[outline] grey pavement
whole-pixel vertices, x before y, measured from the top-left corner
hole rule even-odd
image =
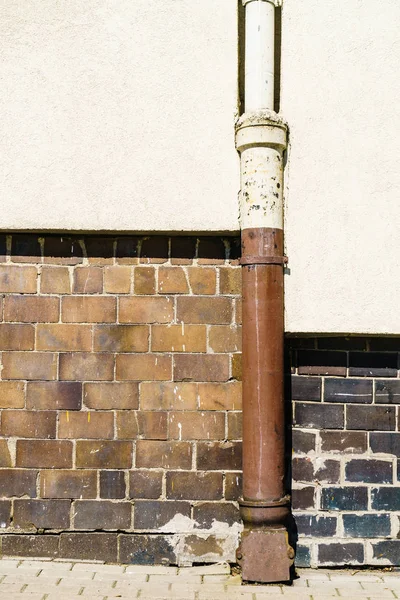
[[[134,566],[108,565],[96,562],[78,562],[74,561],[18,559],[0,559],[0,598],[10,600],[117,600],[147,599],[152,600],[275,600],[279,599],[312,600],[324,600],[330,598],[344,598],[379,600],[387,598],[400,598],[400,572],[385,570],[358,570],[298,569],[298,578],[290,585],[243,585],[239,574],[231,573],[229,565],[225,563],[195,567]]]

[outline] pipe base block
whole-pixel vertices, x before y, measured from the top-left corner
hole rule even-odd
[[[291,567],[294,561],[294,549],[289,545],[287,530],[283,528],[261,528],[249,529],[245,528],[242,534],[241,543],[237,551],[237,556],[238,562],[242,569],[242,577],[243,581],[263,583],[284,582],[290,581],[291,577]]]

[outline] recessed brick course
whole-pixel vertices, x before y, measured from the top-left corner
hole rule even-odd
[[[397,377],[398,360],[397,353],[385,353],[363,352],[349,352],[349,375],[359,377]]]
[[[194,410],[197,406],[197,383],[175,382],[168,382],[164,383],[152,382],[145,382],[140,384],[140,406],[142,410]]]
[[[198,387],[199,403],[199,408],[202,410],[240,410],[242,406],[242,386],[240,382],[234,381],[223,384],[221,383],[200,383]]]
[[[168,426],[167,413],[158,411],[151,412],[135,411],[122,411],[116,413],[116,437],[119,439],[135,439],[139,438],[159,440],[166,440],[168,437]]]
[[[153,530],[162,527],[164,533],[174,533],[176,530],[176,525],[173,524],[169,530],[168,523],[172,521],[176,516],[190,518],[191,514],[191,506],[189,502],[173,501],[140,500],[135,503],[134,525],[136,530]]]
[[[9,350],[23,351],[24,350],[34,350],[35,331],[33,325],[23,324],[9,324],[5,323],[0,325],[0,347],[2,351]]]
[[[39,410],[65,409],[70,410],[80,410],[82,402],[82,384],[77,382],[27,382],[26,405],[28,409]]]
[[[114,414],[111,412],[105,412],[85,411],[83,412],[63,412],[59,414],[58,434],[58,438],[78,439],[82,438],[93,439],[112,439],[114,436]]]
[[[12,352],[8,353],[4,352],[2,356],[3,369],[2,374],[3,379],[8,379],[49,380],[55,380],[57,375],[57,354],[38,352],[34,353],[30,352]]]
[[[37,329],[37,336],[36,349],[47,351],[91,351],[92,341],[91,327],[87,325],[61,324],[38,324]]]
[[[36,490],[37,470],[10,469],[0,469],[0,497],[11,497],[15,496],[18,497],[27,496],[31,498],[36,498]]]
[[[13,523],[14,527],[28,530],[33,528],[44,529],[64,529],[69,527],[70,521],[70,506],[71,504],[69,500],[24,500],[14,500]]]
[[[108,265],[113,263],[115,238],[107,236],[103,237],[91,236],[87,236],[84,240],[88,262],[93,265]]]
[[[76,500],[73,505],[74,517],[74,529],[99,529],[103,530],[118,529],[130,529],[131,520],[132,506],[130,502],[113,502],[101,500],[94,501],[86,500]]]
[[[234,325],[228,326],[211,326],[209,330],[209,347],[214,352],[240,352],[242,349],[242,331],[240,326]]]
[[[83,262],[83,252],[81,242],[82,241],[75,237],[59,236],[56,235],[52,236],[46,236],[44,242],[44,262],[48,264],[65,265],[75,265]]]
[[[116,298],[112,297],[69,296],[62,299],[61,312],[61,320],[66,323],[112,323],[116,321]]]
[[[0,268],[0,293],[36,293],[37,289],[37,269],[34,267],[24,267],[1,265]]]
[[[149,345],[149,327],[145,325],[112,325],[108,326],[94,326],[94,351],[99,352],[147,352]]]
[[[173,319],[173,302],[171,298],[157,297],[121,297],[119,300],[119,319],[120,323],[170,323]]]
[[[207,346],[207,334],[205,325],[152,325],[152,333],[151,350],[157,352],[206,352]]]
[[[199,295],[211,295],[216,293],[216,272],[214,268],[200,267],[189,267],[187,270],[190,286],[192,294]]]
[[[99,267],[78,267],[74,269],[73,288],[73,293],[91,294],[102,293],[103,289],[103,269]]]
[[[34,296],[6,296],[4,303],[4,320],[9,322],[44,323],[57,322],[59,319],[60,301],[57,297]]]
[[[40,496],[43,498],[67,498],[71,499],[78,498],[95,498],[97,495],[97,472],[93,470],[82,470],[52,469],[50,470],[44,470],[40,472]]]
[[[31,411],[9,410],[3,410],[1,418],[1,435],[7,437],[34,438],[48,439],[56,437],[56,422],[57,416],[55,411]]]
[[[84,383],[84,403],[87,408],[104,410],[111,409],[134,409],[138,408],[138,384],[131,382],[115,382],[111,383]]]
[[[72,468],[72,450],[73,452],[72,442],[68,441],[44,440],[17,440],[16,447],[16,466],[28,468]]]
[[[157,354],[121,354],[116,356],[116,379],[119,380],[144,381],[142,380],[157,381],[170,380],[172,377],[172,359],[171,355]]]
[[[371,431],[376,430],[387,431],[396,429],[396,406],[363,406],[349,405],[347,408],[347,414],[346,423],[347,429],[354,430],[367,430]]]
[[[177,297],[177,320],[180,322],[195,324],[227,324],[231,323],[232,317],[232,302],[229,298],[219,297],[221,298],[195,297]]]
[[[40,280],[40,294],[71,294],[71,283],[69,271],[67,267],[44,267],[41,269]]]
[[[242,464],[242,446],[240,442],[199,442],[197,446],[197,468],[201,470],[237,470],[241,468]]]
[[[185,380],[189,381],[210,382],[228,381],[229,377],[229,356],[225,354],[214,355],[192,354],[183,354],[174,356],[174,381],[180,381]]]
[[[24,382],[15,381],[2,381],[0,384],[0,408],[23,408],[25,401],[25,386]]]
[[[97,381],[113,380],[114,376],[114,356],[106,353],[62,353],[59,359],[59,376],[61,380],[82,381],[88,380]]]
[[[222,473],[214,472],[172,471],[167,473],[166,478],[166,488],[167,498],[175,499],[198,500],[218,500],[222,498]]]
[[[77,440],[76,445],[76,468],[102,468],[106,469],[131,468],[132,464],[132,443],[127,441],[110,441],[106,440],[96,441]]]
[[[129,497],[134,499],[138,498],[147,499],[158,499],[162,493],[162,484],[163,472],[150,470],[139,470],[137,469],[129,473]]]
[[[136,466],[140,468],[151,468],[190,469],[192,461],[192,447],[190,443],[186,442],[143,440],[138,440],[136,444]]]

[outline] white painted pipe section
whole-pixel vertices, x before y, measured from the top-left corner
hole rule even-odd
[[[274,109],[274,48],[275,26],[275,5],[273,0],[242,0],[245,8],[245,112],[249,112],[267,108]]]

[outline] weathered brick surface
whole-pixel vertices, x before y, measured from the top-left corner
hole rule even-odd
[[[198,387],[196,383],[176,382],[170,383],[146,382],[140,384],[140,408],[146,410],[193,410],[197,408],[197,399]]]
[[[149,344],[149,328],[146,326],[113,325],[109,326],[95,326],[94,331],[94,339],[93,344],[95,352],[147,352]]]
[[[168,323],[172,321],[173,317],[173,303],[170,298],[158,297],[121,297],[119,300],[119,321],[122,323]]]
[[[157,381],[170,380],[172,376],[172,358],[170,355],[156,354],[119,354],[116,359],[116,376],[117,380],[122,380],[141,381],[146,380],[150,381],[154,380]]]
[[[23,408],[25,401],[25,382],[18,382],[0,381],[0,408]]]
[[[80,410],[82,403],[82,384],[79,382],[27,382],[26,407],[33,410],[49,410],[53,409]]]
[[[83,381],[100,381],[113,380],[114,376],[114,355],[106,353],[64,353],[60,355],[60,366],[59,368],[60,380]]]
[[[169,434],[171,439],[188,440],[223,440],[225,436],[225,417],[224,413],[218,412],[189,412],[173,412],[169,413]]]
[[[126,294],[130,292],[131,286],[131,270],[129,267],[117,266],[111,266],[104,269],[104,292],[112,294]]]
[[[4,303],[4,320],[10,322],[16,322],[37,323],[35,322],[46,323],[57,322],[59,319],[60,301],[57,297],[35,296],[22,296],[6,296]]]
[[[205,325],[177,325],[167,326],[159,325],[152,325],[152,334],[151,349],[156,352],[206,352],[207,340],[207,333]]]
[[[130,468],[132,465],[132,443],[127,441],[85,441],[84,440],[76,442],[76,464],[77,468],[103,468],[107,469]]]
[[[228,381],[229,377],[229,356],[225,354],[216,355],[196,354],[181,354],[174,357],[174,379],[177,381],[209,381],[211,382]]]
[[[17,352],[9,353],[3,352],[2,359],[3,368],[2,375],[4,379],[22,380],[26,379],[31,380],[55,380],[57,376],[57,354],[37,352]]]
[[[57,415],[55,411],[37,411],[3,410],[1,418],[1,424],[0,431],[2,436],[7,437],[34,438],[47,439],[56,437],[56,423]]]
[[[169,533],[174,532],[175,528],[172,524],[172,529],[168,530],[168,523],[174,519],[177,515],[181,515],[190,519],[191,513],[191,507],[190,502],[178,501],[179,502],[172,501],[140,500],[135,503],[135,511],[134,522],[136,530],[153,530],[162,527],[165,533]]]
[[[230,324],[232,317],[232,302],[229,298],[189,297],[177,297],[177,318],[179,322],[198,324]]]
[[[126,491],[125,472],[120,470],[116,471],[110,471],[100,471],[100,497],[104,499],[123,499],[126,495]]]
[[[5,324],[0,324],[0,347],[2,351],[7,350],[34,350],[35,331],[33,325],[23,324]]]
[[[84,412],[63,412],[59,414],[58,433],[58,438],[79,439],[83,438],[94,439],[112,439],[114,436],[114,416],[112,412],[102,412],[86,411]]]
[[[74,529],[90,529],[104,530],[121,529],[130,529],[131,519],[132,506],[130,502],[121,502],[117,503],[103,500],[97,501],[76,500],[73,505],[74,515]]]
[[[114,383],[85,383],[84,388],[84,403],[88,408],[101,410],[114,409],[133,409],[138,408],[138,383],[128,382],[116,382]]]
[[[41,269],[40,282],[40,294],[67,294],[71,293],[71,284],[70,273],[67,267],[44,267]]]
[[[71,504],[69,500],[14,500],[13,522],[15,527],[25,529],[64,529],[69,527],[70,523],[70,506]]]
[[[137,469],[129,473],[129,494],[130,498],[157,499],[161,496],[162,490],[163,471],[145,470],[141,470]]]
[[[138,440],[136,447],[136,466],[140,468],[190,469],[192,461],[192,446],[187,442],[176,442],[145,440]]]
[[[116,321],[116,297],[67,296],[62,299],[61,314],[61,320],[66,323],[111,323]]]
[[[42,498],[81,498],[85,499],[90,498],[95,498],[97,495],[97,472],[93,470],[83,470],[51,469],[40,471],[40,494]]]
[[[37,269],[34,267],[23,267],[0,265],[0,293],[35,293],[37,290]]]
[[[38,324],[36,334],[37,338],[36,345],[36,350],[53,351],[90,351],[92,346],[92,337],[91,326],[84,325],[44,324]]]
[[[74,270],[73,293],[82,294],[90,294],[101,293],[103,290],[103,270],[98,267],[79,267]]]
[[[12,467],[12,460],[9,448],[6,439],[0,439],[0,467]]]
[[[135,439],[140,438],[158,440],[166,440],[168,437],[168,420],[166,412],[156,411],[149,412],[139,411],[118,411],[116,415],[116,437],[119,439]]]
[[[36,489],[37,471],[33,470],[13,469],[0,469],[0,497],[11,497],[15,496],[17,497],[26,496],[32,498],[36,498]]]
[[[71,441],[43,440],[17,440],[16,447],[16,467],[35,468],[72,468],[72,457],[73,449]]]
[[[223,482],[222,473],[214,472],[208,472],[172,471],[167,473],[166,480],[167,497],[173,499],[208,500],[218,500],[222,498]]]

